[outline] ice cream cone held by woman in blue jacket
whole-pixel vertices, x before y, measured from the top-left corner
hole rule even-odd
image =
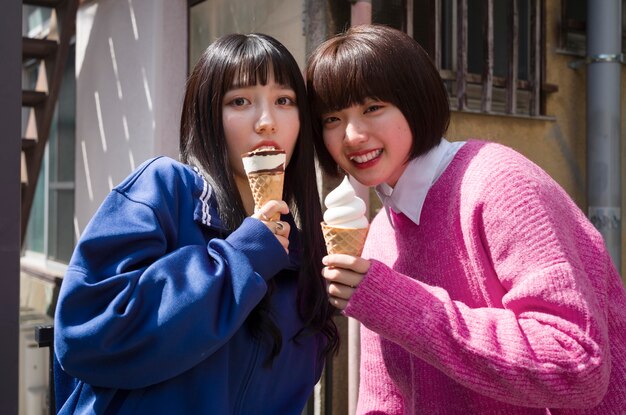
[[[324,243],[320,228],[321,210],[315,178],[310,117],[302,75],[292,55],[276,40],[263,34],[226,35],[208,46],[188,79],[182,111],[180,131],[180,162],[163,156],[148,160],[110,192],[86,228],[77,245],[62,284],[55,317],[55,352],[63,372],[75,379],[57,393],[57,409],[64,414],[300,414],[321,374],[325,357],[337,347],[337,334],[320,269]],[[278,179],[284,189],[263,199],[268,186],[274,188]],[[262,159],[254,171],[256,159]]]

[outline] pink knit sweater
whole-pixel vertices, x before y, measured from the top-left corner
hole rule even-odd
[[[382,210],[373,221],[363,257],[372,259],[372,266],[350,300],[344,314],[362,321],[361,379],[357,414],[626,414],[626,291],[605,249],[602,238],[564,191],[541,169],[517,153],[501,145],[470,141],[464,146],[427,195],[419,227],[402,214],[391,214],[395,230]]]

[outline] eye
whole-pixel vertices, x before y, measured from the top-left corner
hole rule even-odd
[[[325,116],[327,117],[322,117],[322,123],[325,125],[331,124],[335,122],[339,121],[339,118],[335,116]]]
[[[296,104],[296,102],[294,98],[287,96],[282,96],[284,97],[279,97],[276,101],[277,105],[286,106],[292,106]]]
[[[372,104],[372,105],[367,106],[364,112],[365,113],[369,113],[374,112],[384,107],[381,105],[376,104]]]
[[[238,107],[239,106],[243,106],[251,103],[250,102],[248,99],[241,97],[236,97],[230,101],[230,105]]]
[[[233,107],[241,107],[252,104],[250,103],[252,102],[248,99],[240,96],[236,96],[231,98],[227,96],[224,100],[225,104],[225,105]]]

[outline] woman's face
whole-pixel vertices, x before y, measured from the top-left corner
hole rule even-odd
[[[263,146],[271,146],[285,150],[286,154],[286,164],[288,164],[294,150],[300,127],[299,113],[295,92],[291,87],[277,84],[271,74],[266,85],[257,84],[253,86],[241,87],[234,87],[225,93],[222,105],[222,119],[226,142],[228,147],[229,160],[236,180],[247,182],[247,178],[240,155]]]
[[[351,106],[338,111],[329,113],[322,116],[324,142],[330,154],[340,167],[362,184],[368,186],[375,186],[384,182],[394,187],[406,166],[412,145],[412,133],[406,119],[398,107],[390,103],[370,99],[366,99],[364,103]]]

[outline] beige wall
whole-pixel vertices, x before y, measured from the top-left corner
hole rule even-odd
[[[178,128],[186,75],[187,5],[186,0],[147,0],[117,1],[99,0],[86,3],[78,9],[76,27],[76,165],[75,212],[74,225],[77,239],[108,193],[132,171],[148,158],[161,154],[178,158]]]
[[[220,36],[230,33],[242,33],[261,32],[274,37],[286,46],[289,51],[293,54],[300,67],[304,68],[305,36],[303,28],[303,2],[290,0],[265,0],[252,7],[250,0],[209,0],[192,7],[190,15],[190,68],[194,65],[200,55],[208,45]]]
[[[557,52],[559,43],[560,2],[548,1],[546,7],[546,83],[557,86],[559,91],[548,94],[546,102],[546,116],[539,118],[478,114],[465,112],[453,112],[447,138],[451,140],[464,140],[470,138],[480,138],[505,144],[517,150],[532,160],[544,169],[567,191],[582,210],[587,213],[586,178],[586,69],[584,64],[577,69],[571,69],[568,64],[581,58]],[[626,167],[622,161],[622,212],[626,212],[626,181],[624,177]],[[625,245],[626,237],[626,226],[622,225],[622,264],[626,263]],[[626,119],[622,118],[622,142],[626,127]],[[626,145],[621,146],[622,160],[626,157]],[[622,91],[626,85],[626,78],[622,77]],[[626,108],[626,102],[622,93],[622,108]]]

